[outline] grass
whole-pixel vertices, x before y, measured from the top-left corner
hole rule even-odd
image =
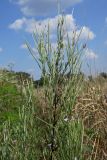
[[[94,78],[90,80],[85,80],[81,73],[81,57],[85,47],[79,45],[79,39],[75,31],[72,40],[67,33],[66,36],[66,41],[63,33],[64,27],[64,15],[58,19],[56,40],[57,44],[55,49],[52,48],[50,37],[50,30],[49,25],[46,33],[42,33],[39,35],[34,33],[34,41],[39,54],[36,58],[29,43],[26,44],[31,54],[40,68],[42,75],[42,87],[37,87],[36,90],[32,79],[24,81],[22,78],[20,85],[16,80],[14,84],[9,78],[13,78],[12,74],[2,74],[0,89],[0,126],[0,159],[3,160],[51,160],[107,160],[107,129],[106,124],[107,120],[106,115],[107,111],[106,94],[106,87],[107,80],[100,77]]]

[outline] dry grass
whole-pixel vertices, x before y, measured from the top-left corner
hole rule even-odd
[[[80,92],[80,96],[77,97],[76,104],[74,107],[72,114],[71,120],[74,120],[78,118],[82,119],[82,120],[84,124],[84,144],[86,148],[85,147],[84,159],[97,160],[106,160],[107,158],[107,81],[102,79],[102,80],[96,79],[92,82],[88,81],[84,82],[85,83],[81,93]],[[43,88],[36,90],[36,95],[38,95],[38,106],[40,106],[41,116],[46,117],[48,109],[48,108],[44,94]]]
[[[88,146],[92,147],[92,151],[91,154],[86,155],[86,158],[89,159],[99,160],[103,160],[107,159],[107,90],[106,85],[107,87],[107,83],[105,80],[103,84],[100,81],[96,79],[95,81],[91,82],[89,82],[85,85],[84,90],[81,96],[78,97],[77,102],[74,109],[74,113],[73,114],[78,116],[81,117],[84,123],[85,132],[84,133],[84,143]],[[102,80],[103,82],[103,79]]]

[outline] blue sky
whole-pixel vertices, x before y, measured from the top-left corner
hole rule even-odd
[[[55,33],[56,22],[57,18],[57,0],[2,0],[0,4],[0,67],[6,67],[10,63],[14,63],[13,69],[17,71],[33,72],[36,78],[40,77],[40,73],[37,66],[27,50],[24,45],[26,39],[28,41],[32,44],[32,48],[35,50],[33,44],[32,36],[32,32],[36,26],[39,33],[43,27],[49,20],[52,28],[52,32],[51,33],[53,37]],[[72,30],[76,24],[78,27],[78,33],[82,27],[83,29],[81,39],[86,41],[88,37],[86,56],[85,62],[89,64],[93,69],[91,70],[102,71],[107,71],[107,0],[60,0],[62,5],[62,9],[66,15],[66,21],[68,24],[68,30],[71,35],[71,28]],[[87,64],[84,67],[85,72],[90,72],[86,68]],[[73,15],[71,14],[73,10]]]

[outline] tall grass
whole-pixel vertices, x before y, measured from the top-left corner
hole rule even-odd
[[[39,56],[35,56],[28,42],[27,44],[28,48],[31,54],[40,68],[42,75],[43,81],[42,94],[44,98],[40,101],[45,104],[44,112],[41,111],[41,107],[38,102],[38,100],[35,95],[36,91],[34,90],[33,83],[27,83],[26,87],[23,86],[23,92],[24,104],[19,106],[18,120],[14,123],[9,120],[5,121],[2,126],[0,134],[0,158],[3,160],[11,159],[28,160],[40,159],[45,160],[84,160],[84,145],[83,141],[84,135],[84,127],[82,119],[78,116],[78,112],[74,117],[73,111],[76,101],[78,95],[82,85],[82,77],[80,73],[81,69],[81,57],[84,47],[79,46],[79,38],[74,30],[72,40],[66,32],[66,39],[64,36],[64,29],[65,25],[64,16],[59,16],[58,25],[57,24],[56,44],[57,42],[56,48],[53,48],[52,43],[50,39],[50,30],[49,25],[46,33],[42,32],[41,34],[33,34],[35,45],[37,48]]]
[[[67,33],[64,39],[64,30],[65,25],[64,16],[59,16],[57,28],[57,43],[56,48],[53,48],[51,43],[49,29],[49,25],[48,28],[47,33],[43,33],[39,35],[34,34],[34,40],[36,44],[39,54],[39,58],[35,57],[29,44],[27,43],[28,48],[31,54],[34,58],[39,66],[41,70],[44,84],[43,86],[46,104],[48,109],[46,111],[48,116],[44,119],[44,123],[47,123],[48,131],[46,134],[47,140],[47,144],[45,156],[49,159],[62,159],[60,160],[67,159],[82,159],[83,147],[83,135],[84,129],[82,121],[78,116],[74,117],[72,115],[72,110],[75,105],[76,99],[82,84],[82,80],[80,75],[81,63],[81,56],[83,49],[78,47],[79,36],[77,37],[75,30],[72,39]]]

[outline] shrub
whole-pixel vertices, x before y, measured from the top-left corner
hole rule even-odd
[[[107,73],[103,72],[101,72],[99,76],[103,77],[105,80],[107,77]]]

